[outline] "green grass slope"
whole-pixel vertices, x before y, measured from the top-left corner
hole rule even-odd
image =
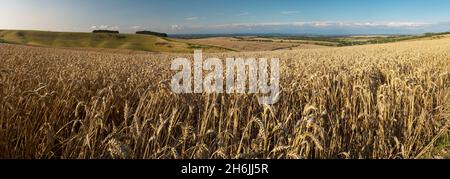
[[[183,42],[168,38],[164,38],[150,35],[126,34],[79,33],[65,32],[30,31],[14,30],[0,30],[0,42],[9,43],[41,46],[56,47],[72,47],[95,48],[102,48],[123,49],[138,50],[156,52],[192,53],[197,48],[201,48],[206,52],[223,52],[228,50],[223,48],[193,44]]]

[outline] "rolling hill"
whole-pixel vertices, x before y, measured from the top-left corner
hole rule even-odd
[[[0,42],[16,44],[21,44],[38,46],[57,47],[72,47],[95,48],[102,48],[125,49],[157,52],[191,53],[197,48],[201,48],[206,52],[222,52],[229,51],[225,48],[189,43],[167,38],[151,35],[129,34],[115,34],[93,33],[56,32],[40,31],[9,30],[0,30]]]

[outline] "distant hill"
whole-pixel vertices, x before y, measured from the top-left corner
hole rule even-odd
[[[149,31],[137,31],[136,34],[148,35],[152,35],[162,37],[168,37],[168,34],[164,33]]]
[[[105,30],[94,30],[93,33],[106,33],[119,34],[119,31]]]
[[[224,48],[204,45],[199,45],[168,38],[151,35],[131,34],[98,33],[85,33],[63,32],[34,31],[12,30],[0,30],[0,42],[7,43],[42,46],[55,47],[71,47],[94,48],[102,48],[125,49],[146,51],[155,52],[192,53],[195,49],[202,48],[204,52],[223,52],[228,50]]]

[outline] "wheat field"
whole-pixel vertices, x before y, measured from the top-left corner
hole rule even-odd
[[[192,58],[192,54],[174,54],[142,53],[130,55],[125,53],[101,51],[34,47],[0,44],[0,158],[63,159],[109,158],[120,159],[262,159],[385,158],[421,158],[434,144],[437,139],[448,136],[450,104],[450,38],[445,39],[350,47],[267,52],[237,52],[208,54],[204,56],[224,59],[228,57],[279,57],[281,65],[281,101],[273,106],[260,106],[255,95],[233,94],[192,94],[176,95],[171,92],[169,84],[174,72],[170,71],[170,61],[179,56]]]

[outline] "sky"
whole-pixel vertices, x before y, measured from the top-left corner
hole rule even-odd
[[[258,33],[327,34],[405,34],[450,31],[450,1],[446,0],[170,0],[169,0],[0,0],[0,29],[13,29],[88,32],[97,29],[107,29],[130,33],[140,30],[149,30],[177,34]]]

